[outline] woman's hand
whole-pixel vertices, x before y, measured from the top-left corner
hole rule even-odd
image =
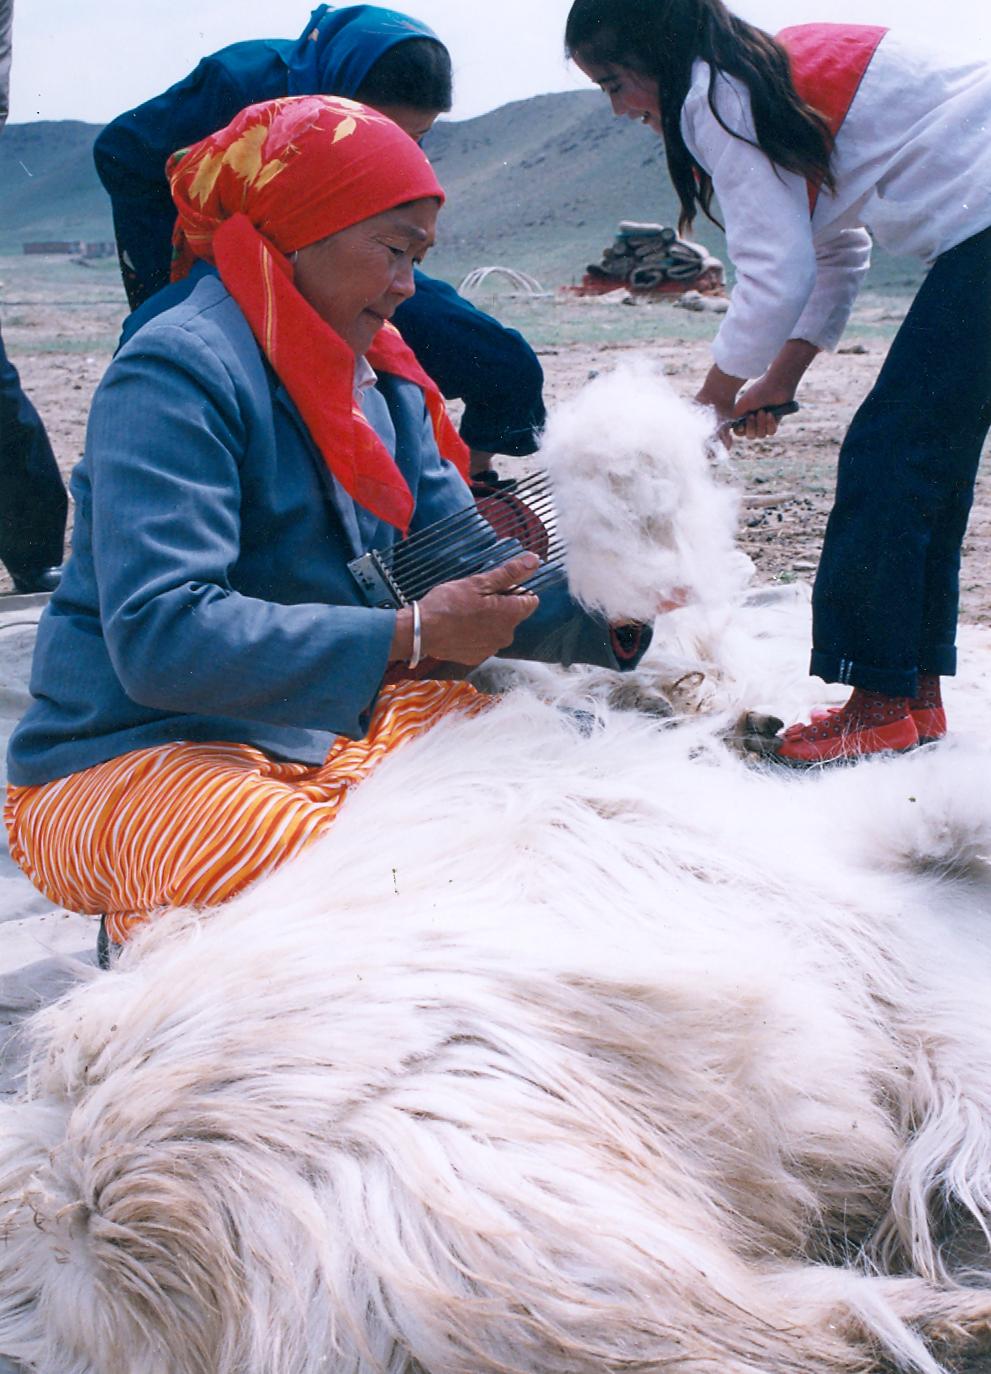
[[[761,408],[789,400],[793,396],[777,393],[773,386],[769,387],[767,377],[760,379],[740,394],[743,379],[729,376],[713,366],[696,398],[697,403],[714,408],[720,425],[726,424],[739,417],[742,427],[738,432],[735,427],[719,430],[718,437],[727,449],[732,447],[734,435],[751,439],[770,437],[777,431],[778,420]],[[752,410],[760,413],[749,414]]]
[[[787,403],[794,399],[799,384],[808,368],[821,350],[802,339],[791,339],[786,342],[765,375],[756,381],[741,394],[734,409],[734,413],[741,416],[750,411],[762,412],[746,421],[745,438],[765,438],[776,433],[779,421],[765,412],[765,407]]]
[[[728,437],[759,439],[771,437],[777,432],[779,420],[767,411],[767,407],[783,404],[792,400],[795,394],[765,378],[760,379],[741,394],[730,418],[740,417],[740,428],[733,426],[728,432]]]
[[[746,379],[725,374],[718,366],[712,365],[702,386],[695,399],[699,405],[713,408],[720,423],[733,415],[737,396]]]
[[[540,559],[533,553],[523,553],[500,567],[435,587],[420,600],[422,656],[474,667],[512,643],[518,625],[535,611],[539,603],[537,595],[514,590],[540,567]],[[408,658],[411,652],[412,628],[411,612],[405,609],[398,613],[393,645],[394,658]]]
[[[714,364],[710,369],[701,389],[695,397],[697,404],[714,409],[718,424],[722,424],[734,415],[736,406],[736,398],[745,380],[725,373]],[[718,436],[728,450],[732,445],[732,437],[725,431]]]
[[[716,366],[712,367],[696,399],[697,403],[714,407],[720,423],[739,418],[742,428],[737,436],[752,439],[771,437],[777,432],[779,420],[766,412],[766,407],[783,404],[793,400],[802,377],[820,351],[818,347],[802,339],[788,339],[766,373],[743,391],[745,380],[725,374]],[[731,448],[735,431],[732,427],[719,436],[727,449]]]

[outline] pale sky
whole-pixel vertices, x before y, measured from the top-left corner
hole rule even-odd
[[[313,4],[244,0],[16,0],[10,121],[77,119],[100,123],[158,93],[192,69],[200,57],[231,42],[252,37],[296,37],[303,29]],[[469,118],[510,101],[552,91],[589,87],[583,77],[569,68],[562,55],[562,36],[569,0],[395,0],[391,7],[408,10],[431,25],[453,53],[456,77],[455,119]],[[748,19],[772,31],[791,23],[820,20],[899,25],[930,36],[935,44],[991,54],[991,2],[985,0],[738,0],[731,7]]]

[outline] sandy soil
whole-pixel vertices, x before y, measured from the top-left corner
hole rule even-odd
[[[741,540],[765,580],[813,579],[832,495],[838,446],[850,418],[879,369],[904,302],[867,298],[855,317],[850,340],[837,354],[820,358],[805,382],[802,413],[786,422],[774,440],[735,446],[731,475],[745,491]],[[68,474],[81,453],[90,398],[108,362],[125,307],[112,262],[84,270],[63,261],[6,259],[0,265],[7,286],[0,297],[5,342],[26,387],[46,421],[62,470]],[[664,305],[637,310],[603,306],[583,310],[551,301],[529,307],[522,317],[512,302],[505,307],[510,319],[534,336],[546,374],[549,403],[566,396],[621,355],[636,351],[660,360],[678,390],[690,397],[708,366],[708,339],[718,323]],[[991,474],[985,464],[966,542],[962,582],[962,619],[991,625]],[[503,459],[499,468],[512,474],[515,464]],[[496,314],[500,303],[482,302]],[[9,590],[9,581],[0,578],[0,591]],[[544,344],[559,335],[568,342]]]

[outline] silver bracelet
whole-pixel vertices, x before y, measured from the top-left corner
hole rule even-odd
[[[413,670],[419,665],[422,655],[422,628],[421,611],[419,602],[415,600],[410,603],[413,614],[413,638],[411,655],[408,661],[408,667]]]

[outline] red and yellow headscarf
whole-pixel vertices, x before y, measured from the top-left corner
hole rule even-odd
[[[322,320],[294,287],[291,252],[411,200],[445,197],[430,164],[416,143],[386,117],[351,100],[316,95],[286,98],[248,107],[221,131],[172,156],[167,169],[177,212],[172,280],[182,280],[198,257],[212,263],[244,314],[260,346],[292,398],[334,477],[359,504],[401,530],[406,530],[413,512],[413,498],[393,459],[366,420],[354,397],[354,355],[338,334]],[[440,450],[467,475],[467,450],[448,418],[442,396],[393,327],[386,324],[367,355],[372,368],[411,380],[423,389]]]

